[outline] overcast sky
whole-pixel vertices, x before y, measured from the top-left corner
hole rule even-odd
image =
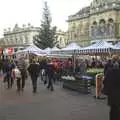
[[[40,23],[42,12],[44,5],[44,0],[0,0],[0,38],[3,33],[3,29],[10,27],[14,28],[12,27],[17,23],[21,28],[22,24],[26,24],[30,23],[34,26],[40,26]],[[67,30],[67,23],[66,21],[69,15],[73,14],[77,12],[83,7],[90,5],[90,4],[92,0],[45,0],[48,1],[48,5],[52,16],[52,23],[58,27],[59,28],[63,30]]]

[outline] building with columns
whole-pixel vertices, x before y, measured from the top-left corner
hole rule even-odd
[[[90,5],[81,9],[75,14],[68,17],[68,37],[69,43],[74,41],[78,43],[82,46],[84,46],[88,45],[92,42],[96,42],[98,40],[106,40],[106,41],[114,43],[120,40],[120,0],[93,0]]]
[[[39,34],[40,27],[39,29],[39,27],[35,27],[31,26],[31,24],[26,25],[28,26],[24,25],[21,27],[17,26],[19,25],[17,23],[13,29],[9,28],[8,29],[4,29],[4,37],[0,39],[0,47],[5,48],[14,48],[15,52],[16,51],[20,49],[22,49],[28,46],[33,45],[33,38],[34,36]],[[56,42],[57,42],[56,46],[59,46],[61,48],[65,46],[66,44],[66,36],[65,32],[61,31],[62,30],[57,30],[56,35]]]
[[[24,25],[21,27],[20,27],[16,24],[14,28],[13,29],[9,28],[7,29],[9,30],[4,29],[4,38],[2,38],[1,43],[1,45],[0,46],[4,48],[11,48],[9,47],[15,48],[15,51],[19,49],[24,48],[33,44],[33,36],[37,35],[39,32],[39,27],[34,27],[29,24],[27,25],[28,26]]]

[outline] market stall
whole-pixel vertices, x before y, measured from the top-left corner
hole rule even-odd
[[[24,57],[24,58],[28,58],[29,60],[30,56],[35,56],[33,55],[38,56],[45,56],[48,54],[43,50],[34,45],[33,45],[31,46],[30,46],[22,50],[17,51],[15,54],[17,58]]]
[[[66,46],[66,47],[61,49],[61,51],[60,49],[61,53],[65,53],[64,54],[66,53],[69,54],[75,54],[76,51],[81,49],[81,47],[75,43],[72,43]]]
[[[114,46],[107,42],[102,40],[98,41],[96,43],[91,45],[87,47],[85,47],[77,51],[77,54],[81,54],[82,56],[82,54],[87,55],[102,55],[102,54],[106,55],[110,55],[115,52],[118,48],[115,46]]]

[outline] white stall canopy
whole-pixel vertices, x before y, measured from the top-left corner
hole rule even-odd
[[[82,48],[80,46],[75,43],[72,43],[68,45],[64,48],[60,50],[62,51],[60,52],[71,54],[75,53],[76,50],[80,50]]]
[[[51,52],[51,48],[49,47],[47,48],[45,48],[44,51],[48,54],[52,53]]]
[[[21,50],[17,52],[16,51],[16,55],[18,53],[31,53],[42,54],[46,54],[46,52],[45,52],[41,49],[34,45],[30,46],[24,49],[25,50]]]
[[[119,42],[113,46],[116,47],[118,49],[120,49],[120,42]]]

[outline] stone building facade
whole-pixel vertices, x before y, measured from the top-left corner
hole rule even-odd
[[[61,48],[65,47],[68,41],[67,42],[68,38],[67,40],[67,36],[66,32],[59,30],[57,30],[56,33],[56,44],[57,42],[56,46],[60,48]]]
[[[91,43],[91,42],[95,42],[97,40],[106,40],[110,42],[115,42],[120,40],[120,0],[93,0],[90,5],[90,6],[83,8],[75,14],[68,17],[68,36],[69,42],[74,41],[78,43],[82,46],[85,46]]]
[[[15,51],[19,49],[24,48],[33,44],[33,36],[34,36],[39,33],[39,27],[34,27],[29,24],[26,26],[27,25],[23,25],[21,28],[16,24],[14,28],[11,30],[9,27],[7,31],[5,28],[4,33],[4,37],[1,41],[1,47],[6,48],[11,48],[9,47],[15,48]]]
[[[8,29],[7,31],[5,28],[4,33],[4,37],[0,39],[0,47],[5,48],[14,48],[15,52],[16,51],[20,49],[22,49],[28,46],[33,45],[33,37],[38,34],[39,34],[40,27],[39,29],[39,27],[35,27],[31,26],[31,24],[26,25],[28,26],[24,25],[21,27],[20,27],[16,24],[14,28],[13,29],[9,28]],[[56,32],[56,40],[57,44],[55,44],[62,48],[63,47],[66,45],[66,38],[65,34],[66,36],[65,32],[64,32],[60,30]]]

